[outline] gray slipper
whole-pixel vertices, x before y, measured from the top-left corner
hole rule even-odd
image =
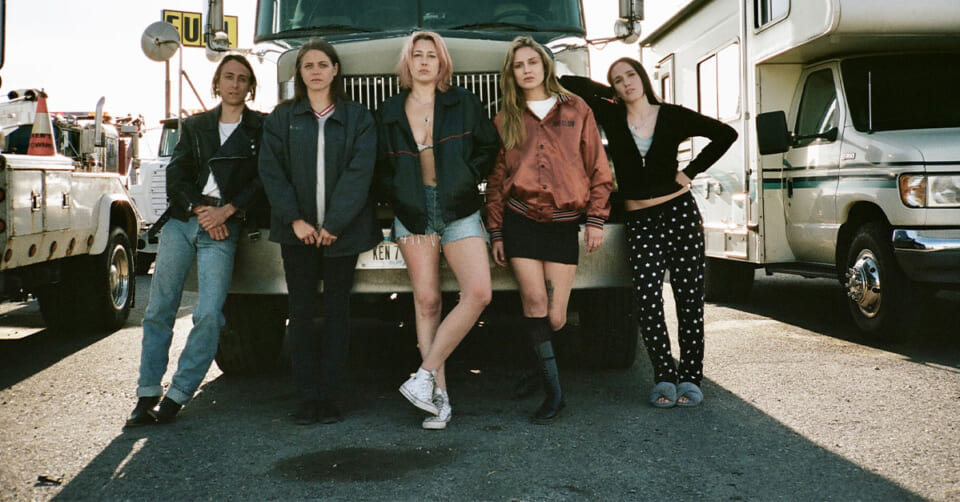
[[[677,388],[675,384],[671,382],[660,382],[655,385],[651,392],[649,400],[651,405],[658,408],[670,408],[675,406],[677,397]],[[666,403],[658,402],[659,398],[664,398],[668,400]]]
[[[685,402],[676,401],[676,405],[680,407],[694,407],[699,405],[703,400],[703,395],[701,389],[695,384],[691,382],[681,382],[677,388],[679,395],[678,397],[685,397],[689,400]]]

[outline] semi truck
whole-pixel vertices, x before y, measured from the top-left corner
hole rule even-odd
[[[589,75],[588,55],[583,11],[585,2],[578,0],[496,0],[485,2],[452,2],[441,0],[261,0],[257,5],[253,54],[276,57],[277,100],[292,98],[296,51],[310,37],[323,37],[335,46],[342,61],[346,95],[375,111],[384,100],[400,90],[394,70],[404,41],[414,30],[433,30],[445,38],[454,62],[453,83],[475,92],[491,118],[497,113],[500,99],[499,72],[510,41],[519,34],[528,34],[551,49],[562,72]],[[239,242],[231,290],[223,310],[226,317],[216,361],[224,372],[248,372],[273,366],[281,349],[286,317],[287,294],[279,247],[268,240],[268,229],[263,229]],[[620,215],[616,211],[604,232],[604,243],[598,252],[581,255],[568,318],[580,328],[563,337],[577,348],[571,351],[589,365],[603,367],[628,367],[633,363],[637,340],[637,323]],[[386,240],[359,258],[354,296],[384,312],[386,302],[412,291],[406,269],[395,244]],[[208,2],[206,37],[210,51],[224,51],[223,2],[215,0]],[[491,309],[506,302],[497,299],[517,288],[511,271],[490,263],[495,297]],[[634,36],[643,3],[637,0],[620,2],[623,18],[618,24],[622,37]],[[451,297],[456,298],[457,282],[448,268],[441,267],[441,288]],[[393,217],[389,207],[381,204],[377,213],[386,234]]]
[[[739,131],[739,140],[716,165],[693,181],[693,190],[704,218],[707,257],[706,292],[709,300],[745,299],[751,288],[756,270],[838,279],[845,291],[845,301],[857,327],[869,336],[893,340],[910,336],[913,306],[935,290],[960,287],[960,96],[954,88],[960,74],[960,3],[938,0],[694,0],[640,41],[644,63],[650,67],[663,98],[725,121]],[[680,153],[681,160],[690,159],[703,145],[695,137]]]

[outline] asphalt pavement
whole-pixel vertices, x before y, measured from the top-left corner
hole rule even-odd
[[[523,361],[513,320],[492,318],[473,331],[447,364],[454,418],[446,431],[421,430],[422,417],[395,389],[418,364],[413,334],[384,321],[358,320],[341,403],[346,419],[335,425],[295,426],[289,417],[294,404],[288,374],[233,378],[213,367],[196,397],[174,424],[123,430],[123,421],[135,402],[141,319],[148,296],[149,278],[139,278],[136,308],[126,328],[108,335],[62,334],[43,329],[33,304],[7,306],[0,319],[7,333],[0,336],[0,500],[303,500],[871,500],[960,500],[960,337],[955,321],[960,302],[956,295],[939,295],[905,344],[876,343],[859,336],[839,300],[843,292],[834,281],[760,276],[749,303],[707,305],[704,403],[699,408],[658,410],[646,404],[653,377],[642,343],[631,369],[598,371],[560,365],[568,407],[560,421],[547,427],[527,421],[540,397],[514,401],[509,396]],[[175,361],[185,339],[196,295],[186,294],[170,360]]]

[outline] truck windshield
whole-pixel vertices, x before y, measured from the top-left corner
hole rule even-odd
[[[439,30],[530,31],[563,32],[583,36],[585,32],[579,0],[493,0],[471,1],[431,0],[259,0],[258,7],[256,41],[261,41],[315,35],[371,32],[411,29]]]
[[[960,94],[957,90],[957,84],[960,80],[960,54],[906,54],[849,59],[840,63],[843,81],[855,128],[860,131],[875,131],[954,127],[960,127]]]

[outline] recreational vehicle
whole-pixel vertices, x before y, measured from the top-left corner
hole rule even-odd
[[[913,302],[931,290],[960,285],[960,91],[960,1],[941,0],[695,0],[640,42],[645,65],[653,71],[662,97],[727,122],[740,132],[739,140],[715,166],[694,180],[693,188],[703,214],[706,237],[708,299],[733,299],[748,294],[757,268],[812,277],[837,277],[844,287],[850,312],[859,328],[869,334],[895,339],[911,333],[906,321]],[[680,156],[689,159],[704,145],[695,137]]]

